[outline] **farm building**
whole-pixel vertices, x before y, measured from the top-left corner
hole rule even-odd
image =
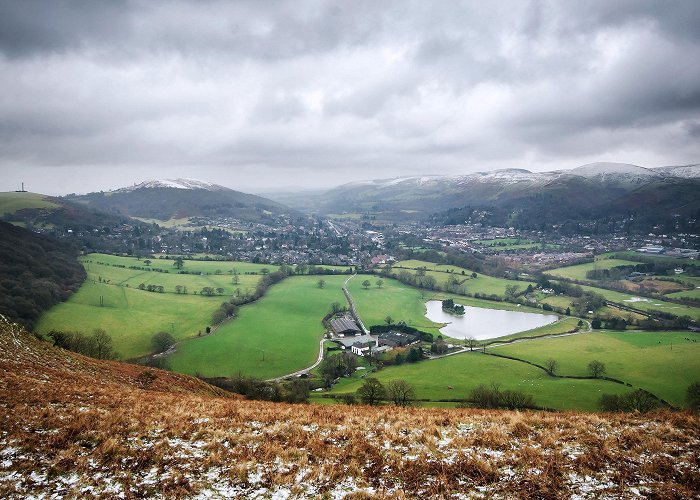
[[[377,354],[391,350],[391,347],[384,345],[378,345],[376,341],[373,338],[372,340],[361,342],[357,342],[352,345],[351,348],[352,353],[361,356],[365,356],[371,354]]]
[[[352,353],[359,356],[363,356],[376,346],[375,346],[374,342],[365,341],[367,342],[357,342],[352,345],[351,348]]]
[[[330,325],[335,335],[340,335],[344,336],[349,335],[357,335],[363,333],[354,321],[346,317],[342,317],[330,320]]]
[[[388,346],[392,348],[397,347],[402,347],[416,343],[420,340],[418,336],[412,334],[391,330],[391,331],[379,334],[378,341],[379,346]]]

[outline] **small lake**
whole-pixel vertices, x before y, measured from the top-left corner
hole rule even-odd
[[[442,310],[442,302],[437,300],[426,301],[427,310],[426,317],[435,323],[449,323],[439,330],[443,335],[459,339],[464,339],[471,336],[478,340],[491,339],[540,327],[558,321],[558,316],[553,314],[543,314],[515,311],[511,311],[465,306],[465,314],[461,316],[452,315]]]

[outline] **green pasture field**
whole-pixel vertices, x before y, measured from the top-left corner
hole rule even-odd
[[[684,406],[687,386],[700,380],[700,335],[684,331],[678,332],[597,332],[565,337],[536,340],[492,348],[492,352],[516,357],[540,364],[551,358],[559,363],[559,374],[563,375],[588,376],[587,364],[594,360],[603,361],[607,370],[606,376],[618,379],[649,391],[676,406]]]
[[[234,376],[239,373],[265,378],[280,376],[310,366],[317,358],[320,338],[324,331],[321,321],[333,302],[347,304],[341,288],[348,276],[293,276],[271,287],[265,296],[255,303],[241,307],[238,318],[223,325],[212,335],[187,341],[179,345],[176,352],[168,357],[172,368],[179,372],[209,376]],[[443,325],[432,323],[424,317],[425,307],[419,291],[395,280],[385,279],[382,288],[377,287],[373,276],[358,275],[347,284],[365,326],[383,323],[386,316],[391,315],[395,321],[403,320],[408,324],[426,331],[436,332]],[[361,285],[365,279],[370,279],[372,286],[367,290]],[[317,284],[319,279],[325,279],[325,286],[322,290]]]
[[[442,358],[397,366],[387,367],[378,372],[369,374],[364,371],[358,372],[357,378],[343,379],[329,393],[334,394],[355,393],[362,383],[362,376],[374,376],[386,385],[392,380],[404,380],[415,387],[417,398],[430,400],[463,399],[468,398],[470,391],[481,384],[489,385],[493,382],[499,383],[501,389],[519,390],[533,395],[536,405],[557,409],[572,409],[588,411],[597,411],[599,397],[605,393],[621,394],[627,392],[630,388],[610,382],[599,380],[586,380],[560,379],[548,376],[543,370],[524,363],[482,354],[478,352],[469,352]],[[314,393],[314,401],[318,401],[321,395]]]
[[[394,322],[403,321],[408,325],[437,335],[439,328],[445,325],[430,321],[425,317],[426,309],[425,302],[433,297],[431,293],[411,287],[393,279],[381,278],[383,282],[382,288],[376,287],[377,276],[358,275],[348,282],[348,288],[355,302],[359,314],[366,327],[376,324],[383,324],[387,315],[391,316]],[[361,284],[368,279],[372,286],[366,290]],[[340,301],[345,305],[345,301]]]
[[[243,293],[254,289],[262,275],[257,274],[238,274],[238,284],[233,284],[233,276],[229,274],[178,274],[177,269],[173,268],[169,273],[153,271],[125,269],[101,264],[94,260],[90,262],[87,258],[83,262],[88,274],[88,280],[99,282],[107,282],[111,285],[132,288],[138,288],[139,284],[164,286],[166,293],[176,294],[176,286],[187,286],[187,294],[199,294],[204,287],[219,288],[224,288],[223,296],[231,296],[237,288]]]
[[[237,318],[224,324],[212,335],[186,341],[178,345],[176,352],[167,357],[172,369],[183,373],[230,377],[239,374],[267,378],[284,375],[311,365],[318,357],[319,341],[324,331],[321,321],[333,302],[345,303],[341,287],[345,277],[325,276],[326,288],[320,289],[317,285],[318,277],[301,276],[289,278],[271,287],[263,298],[254,303],[241,307]]]
[[[229,271],[235,269],[242,275],[245,273],[259,273],[264,267],[272,272],[276,270],[277,266],[266,264],[257,264],[246,262],[215,260],[185,260],[182,270],[189,272],[199,272],[213,275],[217,273],[224,275],[230,275]],[[127,257],[104,254],[94,253],[81,258],[82,262],[102,263],[109,265],[124,265],[128,268],[129,266],[146,267],[157,269],[167,270],[169,274],[177,274],[178,271],[175,266],[172,259],[162,259],[157,257],[150,259],[146,258],[138,259],[135,257]],[[146,266],[144,260],[151,260],[150,266]]]
[[[580,328],[581,331],[585,331],[589,328],[589,324],[584,321],[583,325],[579,327],[578,325],[579,318],[562,316],[559,321],[533,329],[508,335],[494,339],[490,339],[478,342],[481,344],[488,343],[494,341],[504,341],[526,337],[531,337],[535,336],[561,334],[570,332],[576,328]],[[527,308],[522,312],[531,312]]]
[[[682,298],[687,297],[695,299],[700,299],[700,277],[695,277],[687,276],[682,274],[674,276],[675,278],[680,280],[689,285],[694,287],[693,289],[666,294],[666,296],[674,298]]]
[[[136,219],[147,224],[152,224],[154,223],[162,227],[167,228],[175,228],[184,227],[188,225],[190,221],[190,217],[180,218],[174,218],[167,220],[162,220],[153,218],[133,217]]]
[[[511,285],[519,286],[521,291],[525,289],[530,284],[534,285],[534,282],[510,280],[477,273],[477,278],[471,278],[472,271],[461,267],[449,265],[436,264],[428,262],[416,260],[407,260],[396,263],[394,267],[394,272],[400,272],[399,267],[405,268],[410,271],[423,267],[427,268],[426,274],[434,277],[439,285],[443,285],[447,283],[450,277],[454,277],[463,282],[460,286],[464,287],[466,293],[478,293],[490,295],[492,294],[503,296],[505,293],[506,286]]]
[[[150,342],[153,334],[163,330],[169,332],[178,340],[195,337],[211,323],[211,314],[238,289],[243,293],[254,289],[261,277],[260,271],[265,268],[274,271],[277,266],[228,261],[196,261],[186,260],[182,269],[203,274],[179,274],[171,260],[153,258],[149,267],[142,261],[132,257],[123,257],[104,254],[90,254],[80,259],[87,271],[87,279],[79,291],[66,302],[58,305],[43,315],[36,329],[43,334],[53,329],[89,332],[96,328],[103,328],[112,336],[116,349],[122,358],[127,359],[148,354],[152,351]],[[164,286],[165,293],[150,292],[137,289],[140,283]],[[211,297],[199,295],[203,287],[222,288],[224,292]],[[187,287],[187,294],[177,294],[175,289],[178,285]],[[237,270],[239,283],[233,284],[232,269]],[[137,266],[143,269],[128,269],[129,266]],[[161,272],[144,269],[159,269],[169,272]],[[308,277],[316,282],[319,277]]]
[[[604,269],[609,269],[620,266],[635,265],[640,263],[629,260],[625,260],[610,258],[606,259],[599,259],[594,262],[563,267],[545,271],[545,273],[552,276],[578,280],[586,280],[586,273],[595,269],[603,270]]]
[[[609,301],[614,302],[644,311],[656,310],[670,313],[679,316],[683,316],[687,315],[696,320],[700,319],[700,307],[694,307],[668,302],[653,298],[641,298],[644,300],[629,301],[636,297],[635,295],[589,286],[581,285],[581,288],[586,291],[590,291],[602,295]]]
[[[666,296],[678,299],[689,298],[697,300],[700,300],[700,289],[696,288],[695,289],[671,293],[666,295]]]
[[[548,304],[555,307],[559,307],[565,309],[571,306],[573,298],[565,295],[551,295],[547,294],[539,293],[538,298],[539,303],[544,304]]]
[[[616,308],[605,306],[594,312],[602,317],[618,317],[623,319],[627,319],[631,315],[633,319],[640,320],[646,319],[645,316]],[[573,299],[572,297],[560,295],[546,295],[538,300],[541,304],[545,303],[556,307],[560,307],[564,309],[571,306]]]
[[[21,209],[50,208],[58,207],[58,205],[50,201],[46,200],[46,196],[41,194],[26,192],[0,192],[0,216],[6,214],[11,214]]]
[[[115,348],[123,360],[147,354],[152,351],[151,342],[152,335],[161,331],[169,332],[178,340],[195,335],[210,324],[212,314],[222,301],[222,297],[209,297],[197,295],[177,295],[169,293],[156,293],[96,282],[90,281],[85,282],[77,292],[66,302],[57,305],[42,315],[35,330],[44,334],[53,329],[68,331],[80,331],[88,333],[97,328],[102,328],[112,337]],[[99,298],[103,296],[104,306],[100,306]]]
[[[185,261],[184,269],[206,273],[201,275],[189,274],[178,274],[171,260],[153,259],[150,267],[135,258],[98,254],[90,254],[80,259],[87,271],[87,279],[78,292],[66,302],[56,306],[42,316],[36,330],[45,334],[52,329],[89,332],[96,328],[104,328],[112,337],[116,348],[122,358],[127,359],[144,355],[152,351],[150,341],[153,334],[163,330],[169,332],[178,340],[196,336],[211,324],[211,314],[238,288],[243,293],[254,288],[261,276],[256,274],[242,274],[246,272],[259,272],[263,265],[238,262]],[[150,292],[137,289],[140,283],[165,286],[165,293]],[[224,289],[224,294],[209,297],[198,294],[204,286]],[[232,275],[224,272],[235,267],[240,273],[238,286],[232,283]],[[168,269],[169,273],[128,269],[128,266],[140,266],[145,268]],[[188,294],[176,294],[175,289],[176,285],[187,286]],[[125,264],[126,268],[112,266]],[[100,306],[100,296],[104,302]]]

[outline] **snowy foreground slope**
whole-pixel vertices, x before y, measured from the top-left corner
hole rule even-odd
[[[301,406],[245,401],[229,396],[193,378],[112,362],[100,362],[52,348],[13,326],[0,323],[0,497],[195,497],[289,497],[370,498],[375,497],[530,498],[632,498],[636,497],[689,498],[700,496],[700,420],[689,414],[660,413],[644,416],[628,415],[350,407],[344,406]]]

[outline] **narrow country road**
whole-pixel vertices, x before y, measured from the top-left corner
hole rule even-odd
[[[347,287],[349,281],[354,278],[357,274],[356,273],[346,279],[344,286],[342,289],[348,301],[350,307],[350,311],[353,317],[365,335],[366,334],[370,334],[369,330],[365,327],[357,312],[355,304],[353,299]]]
[[[325,338],[321,338],[319,345],[319,352],[317,360],[314,364],[308,367],[298,371],[275,378],[266,380],[272,382],[278,382],[286,378],[291,377],[296,377],[301,375],[312,370],[318,366],[322,362],[324,358],[324,345]]]
[[[324,351],[323,344],[325,339],[322,338],[319,345],[319,353],[317,361],[311,366],[301,370],[275,378],[266,380],[277,382],[286,378],[299,376],[312,370],[318,366],[324,360]],[[350,306],[351,313],[365,334],[369,334],[369,332],[365,327],[358,315],[351,295],[347,288],[347,285],[350,280],[356,276],[356,274],[354,274],[345,280],[344,285],[342,289],[347,299]]]

